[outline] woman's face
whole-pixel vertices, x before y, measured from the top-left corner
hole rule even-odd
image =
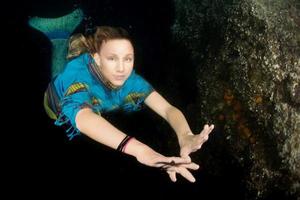
[[[130,41],[125,39],[114,39],[112,40],[104,41],[100,48],[100,52],[94,54],[95,61],[99,67],[103,76],[115,86],[122,86],[127,79],[130,75],[133,69],[134,59],[134,50],[132,45]]]

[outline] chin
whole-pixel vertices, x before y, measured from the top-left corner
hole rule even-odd
[[[113,82],[112,83],[112,84],[118,87],[122,86],[124,83],[124,81],[115,81]]]

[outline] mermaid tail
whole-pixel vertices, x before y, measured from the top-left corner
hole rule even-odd
[[[54,77],[63,70],[66,62],[66,58],[68,45],[68,40],[70,36],[75,29],[82,21],[84,16],[82,10],[79,8],[66,15],[60,17],[54,18],[48,18],[34,17],[29,19],[28,24],[32,27],[40,31],[46,35],[50,40],[52,44],[51,72],[51,76]]]

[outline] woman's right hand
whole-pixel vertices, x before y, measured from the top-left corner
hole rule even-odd
[[[172,181],[175,182],[177,181],[176,175],[177,173],[179,174],[191,182],[195,182],[196,180],[189,170],[187,169],[195,170],[199,169],[199,165],[198,165],[194,163],[189,163],[187,164],[176,164],[166,165],[166,166],[162,168],[165,169],[169,176]]]
[[[169,175],[170,179],[174,182],[176,182],[176,174],[178,173],[191,182],[195,182],[195,178],[194,177],[188,169],[195,170],[199,169],[199,166],[191,161],[190,157],[183,158],[181,157],[167,157],[160,154],[149,147],[148,146],[144,146],[136,155],[136,159],[141,163],[148,166],[160,168],[166,171]]]

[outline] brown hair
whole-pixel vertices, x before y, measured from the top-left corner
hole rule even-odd
[[[96,26],[93,32],[94,33],[84,35],[84,34],[79,33],[74,35],[70,37],[68,50],[67,59],[71,59],[76,57],[82,54],[83,53],[88,53],[86,52],[93,54],[99,51],[103,41],[105,41],[113,39],[126,39],[132,42],[131,38],[126,30],[120,27],[100,26]]]

